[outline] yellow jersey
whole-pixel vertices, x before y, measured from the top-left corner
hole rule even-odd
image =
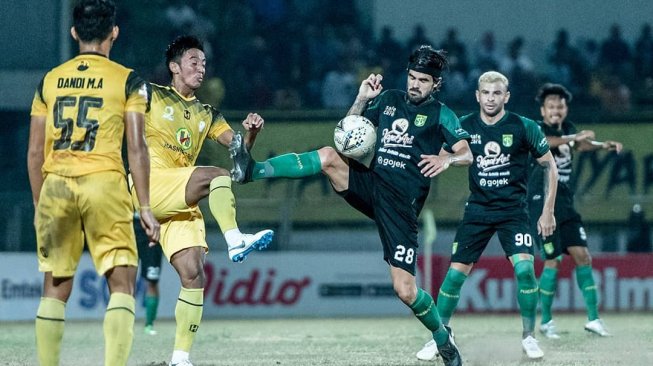
[[[124,112],[135,112],[146,113],[149,108],[149,85],[133,71],[97,53],[83,53],[53,69],[45,75],[37,89],[32,103],[31,116],[46,116],[43,174],[52,173],[64,176],[74,177],[96,172],[113,170],[125,173],[121,154],[124,132]]]
[[[193,166],[204,142],[207,137],[215,140],[223,133],[231,129],[223,115],[210,105],[202,104],[196,97],[186,98],[181,95],[171,86],[162,86],[151,83],[152,99],[150,111],[146,115],[146,125],[145,132],[150,154],[151,168],[172,168]]]

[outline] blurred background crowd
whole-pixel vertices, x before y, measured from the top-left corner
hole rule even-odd
[[[385,87],[404,88],[407,55],[420,44],[429,44],[447,51],[450,63],[440,98],[457,108],[472,108],[475,104],[473,93],[477,77],[484,71],[495,69],[507,75],[512,83],[512,109],[518,111],[533,102],[533,92],[544,81],[563,83],[574,93],[576,104],[599,106],[607,113],[627,112],[653,102],[653,37],[650,23],[639,24],[639,35],[633,39],[624,38],[621,23],[606,24],[606,34],[596,34],[595,38],[577,37],[564,28],[557,30],[545,52],[545,60],[537,60],[529,53],[528,40],[519,35],[499,42],[493,29],[487,30],[472,43],[461,41],[458,27],[449,27],[445,34],[431,38],[427,24],[414,24],[410,38],[399,41],[391,24],[383,26],[376,32],[355,1],[343,0],[324,1],[248,0],[193,1],[159,0],[159,6],[152,6],[152,1],[124,3],[118,22],[129,37],[129,42],[117,42],[114,57],[135,68],[152,80],[165,84],[169,78],[161,57],[167,42],[180,33],[198,34],[206,43],[208,62],[208,80],[200,95],[210,103],[229,109],[293,109],[308,108],[345,109],[349,107],[361,80],[371,72],[383,73]]]

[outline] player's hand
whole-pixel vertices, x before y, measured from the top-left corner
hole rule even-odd
[[[552,235],[556,227],[556,223],[554,215],[551,213],[542,213],[537,223],[538,233],[541,237],[547,237]]]
[[[624,146],[620,143],[615,141],[610,141],[608,140],[604,142],[603,147],[605,149],[609,151],[616,151],[614,152],[619,153],[622,151],[623,147]]]
[[[383,89],[381,82],[383,78],[381,74],[370,74],[367,78],[363,80],[360,86],[359,91],[358,97],[369,100],[374,98],[380,94]]]
[[[154,246],[158,244],[160,239],[160,225],[154,216],[150,208],[141,208],[139,211],[140,221],[141,225],[149,239],[149,245],[150,247]]]
[[[419,156],[422,160],[418,163],[418,167],[422,167],[420,171],[424,176],[428,178],[432,178],[436,176],[444,171],[449,168],[449,155],[425,155],[423,154]]]
[[[264,120],[259,114],[255,113],[249,113],[245,119],[243,120],[242,124],[246,131],[255,134],[259,132],[263,129],[264,124]]]

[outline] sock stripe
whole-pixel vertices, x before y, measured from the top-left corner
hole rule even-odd
[[[106,310],[107,312],[115,310],[125,310],[131,313],[131,314],[135,316],[135,312],[131,309],[127,307],[112,307],[114,308],[109,308]]]
[[[460,297],[460,295],[456,295],[447,293],[440,289],[439,294],[440,294],[445,297],[452,298],[456,299]]]
[[[541,288],[539,290],[541,294],[548,296],[553,296],[555,295],[555,291],[548,291]]]
[[[434,303],[432,300],[431,302],[427,308],[427,309],[419,313],[415,313],[415,316],[418,317],[422,317],[427,314],[428,314],[431,309],[433,308],[434,304]]]
[[[36,319],[38,319],[48,321],[55,321],[64,322],[65,320],[66,319],[58,318],[49,318],[51,317],[38,316],[37,314]]]
[[[192,306],[201,307],[203,307],[203,304],[198,304],[187,301],[181,298],[178,298],[178,301],[180,301]]]

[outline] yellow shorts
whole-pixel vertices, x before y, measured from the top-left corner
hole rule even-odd
[[[182,167],[165,169],[153,168],[150,173],[150,205],[153,213],[161,225],[161,235],[160,244],[169,261],[173,254],[183,249],[198,246],[204,247],[207,252],[205,226],[202,214],[198,206],[188,207],[185,198],[186,187],[191,175],[197,167]],[[139,206],[136,193],[133,187],[131,176],[129,181],[133,205],[137,210]]]
[[[38,251],[39,271],[52,273],[54,277],[72,277],[76,270],[86,242],[97,272],[102,275],[113,267],[125,265],[138,266],[138,261],[133,224],[133,213],[126,181],[122,173],[114,171],[104,171],[77,177],[65,177],[49,173],[43,182],[36,214],[36,228]]]

